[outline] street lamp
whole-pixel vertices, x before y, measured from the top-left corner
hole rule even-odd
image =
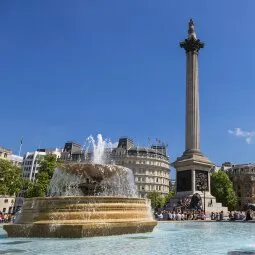
[[[201,179],[200,186],[201,190],[204,194],[204,203],[203,207],[204,211],[204,216],[205,214],[205,193],[207,189],[207,178],[206,177],[208,176],[204,175]]]
[[[206,186],[203,186],[204,196],[204,216],[205,214],[205,196]]]

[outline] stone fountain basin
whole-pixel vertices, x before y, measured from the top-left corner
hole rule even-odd
[[[68,164],[63,164],[61,168],[65,171],[69,173],[84,177],[89,179],[92,180],[99,182],[103,180],[111,177],[117,173],[126,173],[122,170],[127,168],[121,166],[115,165],[100,164],[82,163],[70,163]]]
[[[111,197],[91,196],[76,197],[58,197],[30,198],[25,200],[22,213],[17,217],[17,221],[13,224],[4,225],[4,228],[7,232],[9,237],[45,237],[74,238],[100,236],[116,235],[151,232],[158,223],[152,219],[148,200],[139,198]]]

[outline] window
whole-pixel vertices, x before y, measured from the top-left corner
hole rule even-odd
[[[8,203],[8,199],[4,199],[4,203]]]
[[[7,212],[6,211],[6,208],[3,208],[3,213]]]

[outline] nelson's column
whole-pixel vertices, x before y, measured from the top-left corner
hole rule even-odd
[[[211,196],[210,185],[210,172],[214,165],[209,159],[204,156],[200,150],[200,129],[199,106],[199,90],[198,67],[198,58],[199,50],[204,47],[204,43],[199,40],[196,35],[193,21],[190,18],[188,29],[188,38],[180,43],[180,47],[185,49],[186,55],[186,109],[185,144],[185,150],[182,156],[177,158],[177,159],[173,164],[176,170],[176,180],[177,184],[176,188],[177,194],[170,201],[171,204],[175,204],[182,199],[186,197],[189,197],[196,193],[200,194],[203,201],[203,208],[205,206],[206,212],[223,210],[226,211],[227,207],[222,207],[221,203],[216,203],[215,197]],[[204,196],[205,198],[205,204],[204,201]]]

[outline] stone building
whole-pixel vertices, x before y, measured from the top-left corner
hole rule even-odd
[[[3,148],[5,147],[0,147],[0,159],[3,159],[8,161],[13,165],[21,168],[22,167],[23,157],[16,155],[13,154],[11,149]],[[14,196],[4,195],[0,195],[0,212],[7,213],[11,213],[15,211],[15,205],[16,199]]]
[[[0,159],[4,159],[9,161],[15,166],[21,167],[22,166],[23,158],[23,157],[13,154],[12,150],[11,149],[3,148],[5,147],[0,147]]]
[[[49,148],[47,149],[39,149],[33,152],[27,152],[25,156],[24,155],[23,166],[23,177],[30,180],[34,181],[38,172],[38,170],[40,166],[40,159],[42,159],[45,155],[50,154],[55,154],[58,160],[61,157],[62,149],[58,148]]]
[[[11,155],[12,154],[12,150],[2,147],[0,147],[0,159],[7,159],[8,155]]]
[[[255,204],[255,164],[239,164],[237,165],[232,165],[232,167],[227,170],[228,173],[230,178],[233,183],[233,186],[235,191],[238,198],[238,208],[239,210],[243,210],[245,206],[249,203]]]
[[[13,196],[0,196],[0,212],[5,213],[12,213],[13,211],[13,209],[15,201],[15,197]]]
[[[164,195],[169,194],[169,177],[170,167],[169,158],[166,154],[166,147],[163,145],[156,145],[149,148],[135,146],[131,138],[120,138],[119,140],[118,147],[113,149],[111,153],[111,161],[115,164],[124,166],[130,168],[133,172],[138,193],[141,197],[145,197],[149,192],[156,191]]]

